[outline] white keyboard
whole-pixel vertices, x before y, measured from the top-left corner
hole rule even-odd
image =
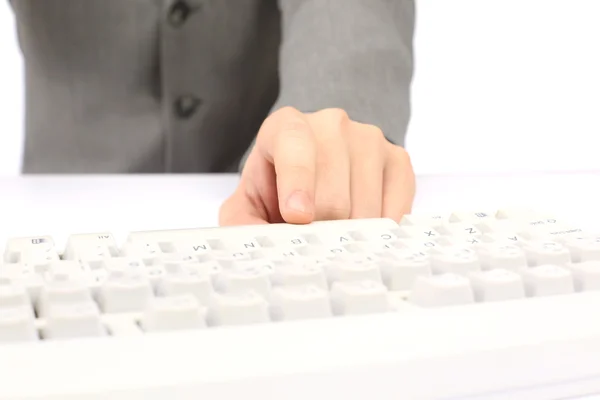
[[[600,393],[600,237],[554,215],[529,210],[507,209],[405,216],[400,224],[384,219],[317,222],[308,226],[278,225],[134,232],[121,244],[108,232],[72,235],[63,250],[48,236],[8,239],[0,272],[0,399],[302,399],[369,399],[472,398],[551,399]]]

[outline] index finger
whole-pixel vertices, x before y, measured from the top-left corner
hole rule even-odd
[[[271,115],[265,122],[258,133],[256,145],[259,152],[265,159],[273,165],[275,172],[279,207],[281,215],[287,223],[307,223],[312,222],[314,215],[314,208],[316,173],[317,157],[317,145],[314,133],[301,112],[291,108],[284,108]]]

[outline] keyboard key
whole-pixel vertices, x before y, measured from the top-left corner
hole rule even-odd
[[[470,304],[475,302],[473,290],[468,279],[462,275],[448,273],[437,275],[427,277],[421,276],[416,280],[408,299],[410,303],[423,307],[433,307]]]
[[[390,311],[390,305],[386,288],[381,282],[369,280],[363,280],[361,281],[338,281],[333,283],[331,291],[331,299],[333,310],[336,315],[355,315],[376,313],[380,313]]]
[[[249,261],[234,264],[231,268],[227,268],[215,277],[215,289],[222,292],[228,293],[239,292],[254,291],[266,298],[269,297],[271,289],[271,277],[274,272],[274,267],[271,263],[256,262]]]
[[[571,256],[568,250],[564,246],[557,242],[551,241],[527,241],[523,247],[529,266],[536,266],[548,264],[565,265],[571,261]]]
[[[40,236],[36,237],[32,237],[12,238],[7,241],[4,253],[4,262],[13,264],[16,263],[32,265],[43,264],[50,261],[58,260],[59,257],[54,244],[52,237],[48,236]]]
[[[0,278],[18,285],[20,285],[26,288],[32,302],[36,302],[39,296],[40,291],[44,287],[45,282],[41,275],[35,272],[33,267],[20,264],[5,264],[0,266]]]
[[[207,321],[210,326],[223,326],[242,325],[258,323],[265,323],[270,321],[269,305],[265,299],[254,291],[247,291],[249,292],[215,293],[211,298],[209,312],[207,317]]]
[[[600,261],[586,261],[579,263],[571,263],[565,266],[573,275],[575,289],[578,291],[600,290]]]
[[[137,271],[111,271],[108,278],[100,290],[99,297],[99,303],[103,312],[108,313],[135,312],[140,312],[144,310],[153,295],[153,291],[149,278],[142,273]]]
[[[189,263],[191,264],[182,265],[177,269],[172,269],[161,279],[157,285],[157,293],[161,296],[172,296],[176,295],[189,294],[195,297],[199,304],[206,306],[207,305],[214,290],[212,282],[213,270],[214,266],[206,263]]]
[[[474,297],[477,302],[486,302],[508,300],[524,298],[525,294],[524,284],[520,275],[510,270],[500,269],[474,272],[468,275],[473,289]]]
[[[72,275],[56,273],[49,277],[45,285],[41,291],[37,304],[37,312],[40,317],[45,317],[50,307],[62,304],[71,304],[93,302],[92,292],[82,279],[75,279]]]
[[[574,235],[570,236],[563,236],[556,239],[568,249],[571,255],[571,261],[575,263],[580,263],[588,261],[600,261],[600,236]]]
[[[25,307],[31,307],[29,295],[25,287],[15,282],[8,278],[0,277],[0,308]]]
[[[569,270],[563,267],[555,265],[541,265],[521,271],[527,296],[532,297],[546,296],[572,293],[575,290],[573,276]]]
[[[446,247],[442,246],[431,251],[431,262],[433,272],[437,274],[451,273],[464,275],[474,271],[479,271],[481,268],[479,260],[475,251],[468,247],[458,247],[460,246]]]
[[[276,287],[273,291],[270,301],[271,307],[271,315],[275,321],[283,321],[303,319],[323,318],[332,316],[332,309],[328,292],[321,287],[313,285],[296,285],[288,286]]]
[[[381,259],[378,263],[382,276],[383,281],[389,290],[404,291],[410,290],[419,276],[430,276],[432,272],[431,262],[431,258],[427,253],[406,249],[396,249],[383,253]]]
[[[188,293],[175,295],[159,298],[153,298],[147,305],[140,323],[143,329],[148,332],[194,329],[206,328],[205,313],[205,309],[201,307],[196,297]]]
[[[492,243],[482,243],[476,246],[475,250],[478,256],[482,269],[486,270],[497,269],[506,269],[515,271],[528,267],[525,251],[520,247],[513,244],[506,244],[502,242],[494,242]]]
[[[46,325],[43,331],[44,337],[48,339],[63,339],[83,337],[104,336],[106,331],[101,321],[100,314],[97,304],[92,301],[85,301],[87,302],[53,304],[48,308],[46,318]]]
[[[109,233],[94,233],[92,234],[81,234],[71,235],[68,240],[66,248],[62,258],[68,260],[82,261],[93,264],[96,263],[101,263],[107,258],[120,256],[119,251],[115,238]]]
[[[21,306],[21,307],[0,308],[0,346],[6,342],[27,341],[38,340],[38,334],[35,325],[34,315],[30,307]]]
[[[361,281],[368,280],[378,282],[382,282],[381,272],[377,264],[372,261],[358,261],[352,262],[336,261],[332,261],[325,266],[325,268],[328,278],[330,284],[341,281],[345,282],[350,281]]]
[[[307,262],[305,263],[289,263],[291,264],[277,266],[272,277],[272,281],[275,286],[314,286],[328,291],[328,283],[323,264],[311,262]]]

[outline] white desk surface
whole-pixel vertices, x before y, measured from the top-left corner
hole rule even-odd
[[[0,178],[0,244],[8,237],[51,234],[61,248],[69,233],[104,232],[109,231],[122,241],[127,231],[205,227],[218,226],[218,210],[222,201],[234,190],[238,179],[237,175],[153,175],[81,176],[33,176],[9,178]],[[600,207],[600,170],[576,173],[537,173],[488,176],[423,176],[418,178],[414,211],[488,210],[508,206],[529,206],[555,212],[555,216],[567,218],[583,228],[600,230],[600,213],[595,211]]]

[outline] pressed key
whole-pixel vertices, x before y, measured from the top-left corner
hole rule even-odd
[[[378,313],[390,311],[390,306],[387,289],[381,282],[369,280],[363,280],[361,281],[342,281],[334,282],[331,289],[331,300],[333,311],[336,315],[356,315]]]
[[[472,288],[468,279],[461,275],[447,273],[445,274],[426,277],[422,276],[417,279],[408,298],[409,302],[418,306],[425,307],[434,307],[469,304],[474,302],[474,294]]]
[[[196,297],[188,293],[158,298],[153,298],[148,304],[143,314],[140,324],[143,329],[148,332],[199,329],[206,327],[205,314],[205,309],[201,307]]]
[[[43,331],[43,335],[45,339],[65,339],[83,337],[102,336],[106,335],[106,331],[101,321],[100,312],[96,303],[92,301],[87,302],[54,304],[49,307],[46,316],[46,324]]]
[[[567,269],[560,266],[547,264],[529,268],[521,272],[525,286],[527,296],[532,297],[546,296],[573,293],[575,289],[574,285],[573,274]]]
[[[474,297],[477,302],[487,302],[508,300],[524,298],[525,294],[524,284],[520,275],[512,271],[503,269],[495,269],[491,270],[474,272],[468,275],[474,292]]]
[[[270,302],[271,306],[271,315],[274,321],[283,321],[303,319],[324,318],[332,316],[331,304],[328,292],[320,287],[312,285],[296,285],[292,286],[274,287]]]

